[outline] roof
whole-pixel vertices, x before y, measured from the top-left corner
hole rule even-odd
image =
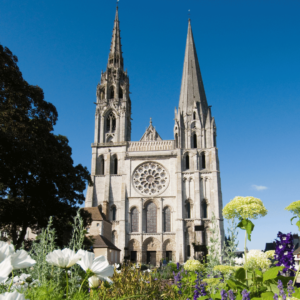
[[[97,235],[93,236],[88,236],[94,240],[93,247],[96,248],[107,248],[119,251],[121,251],[120,249],[116,247],[113,243],[108,240],[108,239],[101,235]]]
[[[155,128],[152,124],[152,118],[150,118],[150,124],[148,128],[146,130],[144,134],[140,140],[140,142],[155,141],[162,141],[162,139],[157,132]]]
[[[300,247],[298,247],[293,253],[293,255],[296,255],[300,253]]]
[[[276,248],[276,246],[274,242],[270,243],[266,243],[265,250],[263,251],[275,250]]]
[[[91,214],[92,221],[107,221],[105,216],[101,211],[100,213],[99,207],[84,207],[86,208],[82,208],[86,211]]]

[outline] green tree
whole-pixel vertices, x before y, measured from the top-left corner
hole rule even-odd
[[[0,230],[6,231],[17,248],[21,246],[28,228],[36,231],[47,226],[48,218],[53,215],[53,223],[61,240],[76,213],[77,207],[85,201],[83,193],[87,181],[92,184],[88,169],[79,164],[75,166],[71,157],[72,151],[65,136],[53,134],[53,127],[57,120],[58,115],[55,106],[45,101],[43,91],[40,87],[29,85],[23,78],[17,64],[18,60],[9,49],[0,45]]]

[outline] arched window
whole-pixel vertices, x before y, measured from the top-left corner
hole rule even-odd
[[[104,161],[105,163],[104,158],[102,154],[101,156],[99,156],[96,162],[96,174],[99,175],[104,175]]]
[[[203,200],[201,204],[202,212],[202,216],[203,218],[207,218],[207,204],[206,200]]]
[[[131,232],[138,232],[139,230],[139,225],[138,220],[139,222],[138,218],[139,220],[138,216],[138,212],[137,208],[134,207],[131,211]]]
[[[193,112],[193,120],[196,120],[196,112]]]
[[[206,163],[205,154],[204,151],[201,155],[201,169],[205,169],[206,167]]]
[[[187,171],[190,167],[189,156],[188,152],[185,157],[185,168]]]
[[[175,137],[175,148],[178,148],[178,135],[176,132]]]
[[[113,99],[115,94],[114,92],[114,88],[112,85],[110,88],[110,99]]]
[[[186,205],[186,218],[190,219],[191,217],[191,207],[190,202],[187,202]]]
[[[117,211],[116,206],[113,206],[112,209],[112,221],[116,221],[116,215]]]
[[[193,134],[193,148],[197,148],[197,136],[195,132]]]
[[[113,155],[111,161],[111,174],[116,175],[118,174],[118,160],[117,155]]]
[[[107,133],[111,132],[115,132],[116,128],[116,120],[115,116],[113,112],[109,112],[111,113],[107,116],[106,123],[106,131]]]
[[[169,207],[166,207],[164,210],[164,232],[171,232],[171,211]]]
[[[146,232],[149,233],[156,233],[157,231],[157,210],[156,205],[152,202],[148,204],[146,210]]]
[[[100,98],[101,100],[104,99],[105,92],[104,89],[101,89],[100,92]]]
[[[123,91],[121,87],[119,89],[119,98],[123,98]]]

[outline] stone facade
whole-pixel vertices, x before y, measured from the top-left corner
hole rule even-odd
[[[160,259],[166,257],[175,261],[183,262],[189,257],[198,257],[201,252],[195,252],[193,245],[208,245],[210,220],[213,212],[217,219],[221,241],[225,240],[222,216],[222,200],[218,152],[216,145],[216,125],[206,98],[192,33],[191,26],[189,22],[179,106],[175,111],[174,140],[162,140],[150,121],[150,125],[140,141],[131,141],[131,102],[129,94],[129,79],[123,67],[118,14],[117,9],[109,57],[106,71],[101,76],[101,81],[98,85],[96,95],[95,136],[92,146],[92,175],[94,186],[88,188],[85,204],[86,207],[101,206],[103,212],[112,224],[112,238],[115,244],[121,251],[121,261],[125,258],[140,262],[158,264]]]

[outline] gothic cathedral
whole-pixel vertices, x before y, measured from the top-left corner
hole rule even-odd
[[[183,262],[190,257],[199,258],[205,254],[210,235],[211,217],[215,215],[222,244],[224,239],[222,212],[222,199],[218,152],[216,141],[216,125],[206,98],[190,22],[189,20],[179,105],[175,111],[174,140],[163,140],[153,126],[150,118],[150,124],[140,141],[131,141],[131,102],[129,90],[129,78],[124,68],[121,46],[118,12],[117,7],[107,68],[101,75],[101,82],[97,85],[96,97],[95,134],[92,146],[92,165],[91,172],[94,185],[88,188],[85,204],[86,207],[98,207],[107,220],[112,223],[111,242],[121,250],[120,257],[122,262],[124,258],[135,262],[157,264],[162,257],[177,262]]]

